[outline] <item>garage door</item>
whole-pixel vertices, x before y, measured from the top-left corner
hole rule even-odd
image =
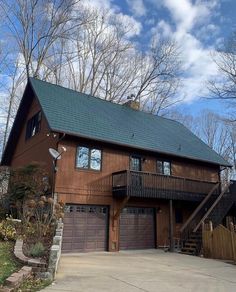
[[[120,249],[140,249],[155,248],[155,233],[154,212],[153,208],[133,208],[129,207],[123,209],[120,217]]]
[[[108,208],[104,206],[78,205],[66,205],[65,211],[64,224],[63,236],[62,249],[63,252],[77,252],[98,251],[102,251],[107,250],[107,246],[108,216]]]

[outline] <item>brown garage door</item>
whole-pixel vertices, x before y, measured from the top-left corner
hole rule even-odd
[[[104,206],[80,205],[66,205],[65,211],[64,224],[63,236],[62,249],[63,252],[77,252],[98,251],[102,251],[107,250],[107,246],[108,216],[108,208]]]
[[[123,209],[120,217],[120,249],[138,249],[155,248],[155,235],[154,212],[153,208],[133,208],[129,207]]]

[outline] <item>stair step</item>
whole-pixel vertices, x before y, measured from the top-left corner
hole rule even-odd
[[[199,241],[199,239],[193,239],[190,238],[185,242],[188,243],[186,242],[191,243],[198,243]]]
[[[194,255],[194,253],[184,252],[186,251],[182,251],[179,253],[187,255]]]
[[[192,237],[192,234],[189,238],[189,239],[194,240],[201,240],[202,238],[202,236],[198,236],[194,235]]]
[[[185,243],[184,247],[189,247],[192,248],[190,247],[196,248],[197,247],[197,243],[192,243],[186,242],[188,243]]]
[[[196,248],[189,248],[185,247],[180,250],[182,251],[184,251],[187,252],[185,251],[190,252],[196,252]]]

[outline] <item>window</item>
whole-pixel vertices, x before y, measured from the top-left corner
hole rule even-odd
[[[34,136],[40,131],[41,121],[41,111],[39,112],[32,117],[32,118],[28,120],[26,130],[26,139],[28,139]]]
[[[178,224],[182,224],[183,222],[183,214],[181,209],[175,209],[175,222]]]
[[[101,150],[89,148],[87,147],[80,146],[78,147],[77,148],[76,163],[76,167],[85,169],[98,170],[98,171],[101,170]]]
[[[131,158],[131,162],[130,169],[136,171],[141,171],[141,159],[140,157],[132,156]]]
[[[157,173],[167,175],[171,175],[171,163],[168,161],[157,160]]]

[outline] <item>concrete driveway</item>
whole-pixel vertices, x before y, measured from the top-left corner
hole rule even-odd
[[[160,250],[148,250],[144,251],[124,251],[117,253],[109,253],[101,252],[97,253],[77,254],[62,255],[59,268],[55,282],[43,291],[65,291],[90,292],[103,291],[120,292],[118,291],[129,292],[145,291],[152,292],[174,292],[183,291],[194,292],[206,292],[210,291],[215,292],[236,292],[236,266],[219,261],[172,253],[166,253]]]

